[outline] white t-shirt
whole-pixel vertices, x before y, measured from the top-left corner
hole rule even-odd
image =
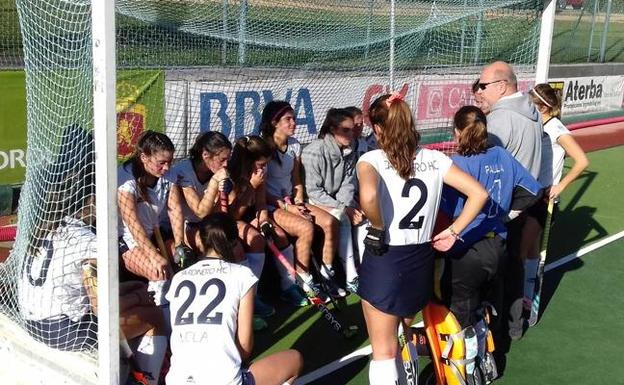
[[[27,260],[20,280],[19,301],[23,317],[28,320],[39,321],[46,319],[54,320],[60,318],[64,315],[76,322],[90,311],[90,302],[82,278],[82,264],[86,259],[97,259],[96,236],[84,222],[67,216],[57,229],[47,234],[42,246],[37,249],[34,255],[26,256]]]
[[[289,137],[287,143],[287,149],[283,152],[277,150],[274,155],[279,158],[280,162],[273,158],[272,157],[268,164],[266,181],[267,193],[277,198],[282,198],[287,195],[291,195],[293,190],[292,175],[295,159],[300,158],[302,151],[300,143],[293,137]]]
[[[171,366],[166,378],[167,384],[198,384],[240,385],[242,381],[241,374],[241,358],[235,342],[239,304],[241,299],[258,280],[248,267],[223,261],[218,259],[204,259],[181,271],[174,276],[166,298],[170,303],[170,310],[172,330],[170,341],[172,355]]]
[[[154,227],[158,226],[160,222],[160,215],[167,205],[170,190],[175,181],[170,171],[166,173],[163,177],[159,178],[153,187],[147,187],[146,191],[150,202],[145,202],[140,195],[139,188],[136,180],[132,174],[131,165],[123,166],[123,165],[118,168],[118,191],[129,193],[134,197],[136,205],[138,219],[145,230],[148,237],[152,236]],[[126,223],[124,223],[120,212],[118,222],[118,232],[131,250],[137,245]]]
[[[548,136],[550,144],[552,148],[551,171],[552,169],[552,182],[545,185],[547,186],[551,184],[554,185],[559,183],[561,179],[565,155],[565,149],[559,144],[558,139],[563,135],[569,135],[570,132],[557,117],[553,117],[544,124],[544,131]]]
[[[175,164],[171,171],[172,176],[179,188],[192,188],[197,194],[200,199],[202,198],[205,190],[210,180],[208,180],[204,183],[201,183],[198,179],[193,167],[192,160],[188,159],[185,159]],[[197,223],[201,221],[201,218],[197,217],[189,207],[185,199],[182,199],[182,207],[184,218],[187,222]]]
[[[432,234],[441,196],[444,176],[452,164],[451,159],[440,152],[419,147],[414,160],[414,176],[407,181],[400,177],[388,160],[385,153],[379,149],[363,154],[358,163],[365,162],[370,164],[378,173],[380,177],[378,188],[379,199],[386,232],[386,243],[395,246],[399,245],[418,244],[429,242]]]

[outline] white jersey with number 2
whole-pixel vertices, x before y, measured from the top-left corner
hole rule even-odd
[[[444,176],[452,164],[452,160],[441,152],[422,148],[418,148],[414,161],[414,173],[407,181],[401,177],[390,163],[382,150],[374,150],[364,154],[360,158],[358,163],[364,162],[369,164],[376,170],[380,177],[378,187],[378,198],[386,231],[386,244],[393,246],[419,244],[429,242],[431,238],[440,202]]]
[[[175,274],[166,297],[170,304],[172,330],[170,344],[172,353],[170,370],[166,378],[167,384],[202,385],[206,384],[237,385],[242,384],[241,369],[241,358],[235,342],[236,335],[239,304],[241,299],[258,280],[248,267],[216,259],[204,259],[190,267]]]

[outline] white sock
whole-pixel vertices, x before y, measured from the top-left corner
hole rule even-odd
[[[154,292],[154,301],[156,306],[167,305],[169,304],[165,297],[171,282],[170,280],[160,280],[156,281],[149,281],[148,284],[148,289],[147,287],[148,292]]]
[[[263,269],[265,258],[265,253],[245,253],[245,256],[248,262],[250,269],[259,280]]]
[[[308,273],[310,272],[300,272],[299,274],[302,280],[302,288],[307,294],[307,292],[311,292],[313,291],[311,287],[314,281],[313,282],[313,277]]]
[[[291,287],[295,282],[295,277],[290,275],[288,270],[280,261],[276,261],[276,265],[280,278],[280,286],[282,291],[283,291]],[[281,251],[286,260],[294,267],[294,252],[293,247],[294,246],[290,245]]]
[[[320,270],[321,270],[321,273],[325,279],[330,279],[334,276],[335,272],[333,271],[333,267],[329,264],[322,263]]]
[[[352,282],[357,276],[354,257],[353,243],[352,228],[348,217],[344,216],[347,221],[341,220],[339,228],[339,237],[338,254],[344,269],[346,277],[346,282]]]
[[[535,280],[537,276],[537,272],[539,264],[539,257],[534,259],[526,259],[524,266],[524,297],[530,300],[534,299],[533,298],[535,286]]]
[[[150,385],[157,385],[158,383],[162,364],[167,348],[167,337],[163,336],[143,336],[140,341],[135,354],[135,359],[139,369],[151,375],[149,382]]]
[[[396,385],[398,382],[398,373],[395,360],[393,357],[393,359],[381,360],[371,360],[369,366],[369,385]]]

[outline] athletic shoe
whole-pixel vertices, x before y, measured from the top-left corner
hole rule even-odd
[[[348,294],[346,290],[341,287],[332,279],[326,281],[328,287],[329,293],[328,293],[331,297],[338,298],[342,298],[347,296]]]
[[[346,288],[349,292],[353,293],[357,293],[358,288],[359,284],[359,277],[356,276],[354,279],[346,283]]]
[[[523,310],[526,312],[530,313],[532,306],[533,301],[531,299],[524,297],[523,300]]]
[[[275,312],[276,312],[274,307],[265,303],[257,297],[255,297],[254,302],[254,316],[265,318],[269,317],[275,314]]]
[[[332,279],[335,276],[335,272],[333,268],[328,266],[323,263],[322,263],[320,267],[320,272],[323,277],[328,280]]]
[[[299,287],[295,283],[281,293],[280,298],[281,299],[286,302],[293,306],[298,307],[303,307],[308,305],[309,303],[308,299],[301,294]]]
[[[319,293],[318,297],[325,303],[330,302],[331,298],[327,295],[321,291],[319,284],[313,281],[308,282],[301,282],[301,288],[305,293],[308,298],[313,298],[318,295],[315,293]]]
[[[329,293],[328,293],[331,297],[338,298],[346,297],[348,293],[335,282],[335,273],[334,269],[324,264],[322,264],[320,268],[321,274],[325,280]]]
[[[253,330],[256,331],[260,331],[266,329],[268,326],[267,322],[262,318],[254,316],[252,326],[253,324]]]

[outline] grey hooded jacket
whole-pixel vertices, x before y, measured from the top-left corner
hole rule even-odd
[[[344,154],[340,149],[334,138],[330,133],[326,137],[313,140],[302,152],[302,163],[304,168],[306,193],[311,202],[341,209],[355,206],[355,180],[354,176],[355,172],[356,152],[349,147],[345,149]]]
[[[520,96],[513,96],[502,99],[495,103],[487,117],[487,126],[489,142],[493,145],[501,146],[510,152],[531,174],[535,178],[539,176],[542,153],[542,137],[543,129],[541,115],[525,93]]]

